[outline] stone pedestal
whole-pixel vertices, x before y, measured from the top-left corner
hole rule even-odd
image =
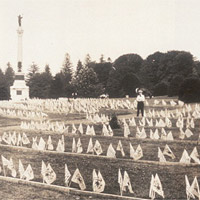
[[[16,101],[23,101],[29,99],[29,88],[30,87],[26,86],[25,79],[25,74],[21,72],[17,72],[15,75],[15,80],[13,86],[10,87],[10,90],[11,100]]]

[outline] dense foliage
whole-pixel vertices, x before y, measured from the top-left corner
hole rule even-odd
[[[72,97],[72,94],[77,94],[77,97],[97,97],[105,92],[111,97],[123,97],[127,95],[131,96],[135,96],[135,89],[139,87],[145,88],[151,91],[154,96],[168,95],[169,96],[176,96],[185,101],[199,101],[198,95],[194,94],[199,86],[200,74],[200,62],[194,59],[191,53],[183,51],[170,51],[165,53],[159,52],[153,53],[143,60],[142,57],[136,54],[126,54],[121,56],[112,62],[110,58],[106,60],[102,54],[98,62],[92,60],[88,53],[82,63],[79,59],[75,71],[70,60],[70,56],[68,53],[65,55],[63,64],[61,67],[59,72],[53,76],[51,73],[50,67],[46,64],[44,71],[40,73],[39,66],[33,62],[28,72],[26,79],[27,84],[30,88],[30,97],[47,98]],[[11,98],[9,89],[14,80],[14,72],[9,62],[5,73],[0,69],[0,100]]]

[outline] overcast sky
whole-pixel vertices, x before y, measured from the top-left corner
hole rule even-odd
[[[199,61],[200,57],[200,0],[0,0],[0,68],[5,69],[7,61],[11,63],[12,67],[16,70],[17,62],[17,31],[18,26],[17,15],[23,14],[22,25],[24,30],[23,41],[23,69],[26,71],[33,61],[43,70],[45,65],[49,64],[53,73],[58,72],[62,65],[66,52],[70,54],[73,66],[76,66],[78,60],[84,61],[86,54],[89,53],[92,59],[98,61],[102,53],[106,58],[110,56],[113,61],[123,54],[134,53],[138,54],[144,58],[157,51],[166,52],[170,50],[183,50],[191,52]]]

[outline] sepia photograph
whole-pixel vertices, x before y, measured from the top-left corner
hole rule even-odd
[[[8,0],[0,0],[0,161],[0,200],[189,200],[200,200],[200,24],[200,0],[194,0]]]

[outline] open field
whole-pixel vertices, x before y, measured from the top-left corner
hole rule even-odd
[[[61,133],[56,131],[23,129],[20,127],[21,121],[29,121],[33,119],[0,116],[0,137],[3,138],[3,133],[12,134],[16,131],[16,135],[25,133],[30,142],[29,144],[24,144],[20,146],[8,144],[3,140],[0,144],[0,151],[3,156],[8,159],[12,157],[14,165],[17,170],[17,177],[13,179],[4,177],[4,170],[1,171],[0,182],[2,187],[0,195],[8,198],[0,198],[1,199],[93,199],[121,199],[120,194],[120,189],[118,181],[118,170],[121,169],[122,173],[126,170],[129,175],[131,183],[134,193],[132,194],[127,191],[122,194],[125,196],[135,198],[149,198],[149,192],[152,174],[158,174],[163,188],[165,199],[186,199],[186,190],[185,175],[187,175],[191,184],[195,176],[200,183],[200,166],[191,159],[191,163],[179,163],[185,149],[190,155],[195,147],[200,152],[199,138],[200,128],[199,130],[200,119],[191,117],[194,121],[194,128],[190,127],[193,135],[180,139],[180,130],[176,125],[178,118],[177,116],[169,117],[172,123],[172,127],[156,127],[156,120],[165,119],[165,117],[159,116],[145,118],[153,120],[153,126],[144,125],[140,125],[141,119],[136,117],[136,111],[133,107],[129,108],[115,108],[115,109],[101,108],[98,113],[108,115],[116,113],[122,124],[120,129],[114,129],[112,137],[102,135],[102,123],[95,123],[86,118],[86,113],[82,112],[64,113],[59,113],[47,111],[48,116],[46,120],[53,122],[64,122],[65,126],[69,126],[68,131]],[[86,186],[85,192],[80,190],[78,184],[71,182],[70,188],[75,188],[67,192],[64,181],[65,171],[64,168],[66,163],[71,174],[78,168],[83,176]],[[56,174],[56,179],[49,188],[39,184],[43,182],[41,174],[42,160],[46,163],[50,163]],[[92,175],[93,169],[100,170],[105,182],[105,188],[102,195],[93,193],[92,182]],[[154,105],[154,99],[148,99],[148,105],[146,107],[146,113],[152,110],[159,111],[167,109],[174,114],[183,109],[179,106],[172,107],[169,103],[172,99],[165,98],[166,105]],[[20,178],[18,170],[19,158],[26,168],[30,163],[34,173],[34,179],[31,181],[16,181]],[[37,144],[42,137],[46,143],[50,135],[52,140],[53,150],[38,150],[32,149],[33,140],[37,135]],[[174,140],[150,139],[150,129],[154,132],[157,128],[160,137],[163,128],[167,133],[172,132]],[[98,156],[95,154],[87,153],[87,148],[91,137],[94,144],[97,139],[102,147],[103,153]],[[158,156],[158,149],[164,150],[166,143],[170,148],[176,157],[173,159],[168,156],[165,156],[167,162],[160,162]],[[107,151],[110,143],[116,151],[119,140],[121,141],[125,155],[123,157],[120,151],[116,152],[116,158],[110,158],[106,156]],[[138,160],[134,160],[130,156],[130,142],[135,150],[140,143],[143,153],[143,157]],[[130,126],[129,125],[130,135],[124,138],[124,129],[123,124],[125,120],[128,125],[130,119],[134,117],[137,126]],[[72,149],[73,137],[77,143],[80,137],[83,153],[72,153]],[[81,122],[83,125],[83,134],[77,133],[72,134],[72,123],[78,128]],[[58,152],[56,149],[59,140],[64,136],[64,152]],[[146,132],[147,138],[137,138],[137,127],[141,130],[143,127]],[[86,130],[88,125],[94,125],[95,135],[86,135]],[[183,130],[187,129],[186,125],[188,116],[183,116],[184,123]],[[6,176],[11,177],[10,171],[6,168]],[[62,186],[62,189],[54,188],[53,185]],[[134,99],[129,99],[131,106],[134,102]],[[156,194],[156,199],[163,199],[162,197]],[[194,109],[196,105],[192,105],[190,109]],[[112,194],[109,196],[103,196],[103,194]],[[164,99],[158,98],[159,102]],[[1,159],[0,166],[3,167]],[[35,119],[39,121],[42,119]],[[176,103],[177,100],[173,99]]]

